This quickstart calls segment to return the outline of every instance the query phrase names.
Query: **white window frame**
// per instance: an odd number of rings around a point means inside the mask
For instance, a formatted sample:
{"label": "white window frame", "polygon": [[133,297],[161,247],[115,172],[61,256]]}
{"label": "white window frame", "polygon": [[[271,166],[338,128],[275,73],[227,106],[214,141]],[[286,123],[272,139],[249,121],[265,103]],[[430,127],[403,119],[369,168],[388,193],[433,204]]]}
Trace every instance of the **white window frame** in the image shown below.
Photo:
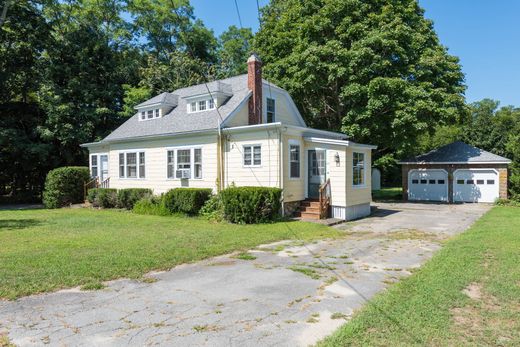
{"label": "white window frame", "polygon": [[[262,145],[260,144],[246,144],[242,146],[242,163],[243,167],[262,167],[262,160],[263,162],[262,153]],[[254,148],[256,147],[260,147],[260,163],[258,164],[254,164]],[[250,148],[251,150],[251,164],[246,164],[245,161],[245,154],[246,148]]]}
{"label": "white window frame", "polygon": [[[352,186],[355,188],[365,188],[366,186],[366,160],[367,156],[365,152],[355,151],[354,151],[352,155]],[[360,154],[363,155],[363,167],[362,165],[363,173],[362,177],[364,181],[358,184],[355,183],[355,177],[354,173],[357,166],[354,165],[354,161],[355,157],[356,154]]]}
{"label": "white window frame", "polygon": [[[208,97],[210,98],[207,98],[196,100],[191,101],[187,103],[187,113],[193,113],[204,112],[206,111],[215,109],[217,105],[217,100],[214,98]],[[201,110],[201,104],[203,104],[205,108]],[[213,101],[213,107],[211,107],[211,101]],[[195,106],[195,109],[193,109],[193,106]]]}
{"label": "white window frame", "polygon": [[[98,153],[94,154],[90,154],[89,167],[89,172],[92,178],[101,176],[100,175],[100,160],[99,156],[101,156]],[[96,169],[96,175],[94,176],[92,176],[92,169],[94,166],[92,161],[93,157],[96,157],[96,162],[97,164],[95,165]]]}
{"label": "white window frame", "polygon": [[[274,98],[267,97],[266,100],[266,115],[265,122],[268,123],[273,123],[276,122],[276,99]],[[270,111],[268,110],[269,100],[272,100],[273,104],[273,112],[272,110],[273,119],[269,122],[269,119],[268,121]]]}
{"label": "white window frame", "polygon": [[[138,110],[139,114],[138,120],[141,121],[148,121],[156,119],[161,118],[162,114],[162,109],[157,107],[153,108],[148,107],[150,108],[146,108]],[[148,116],[151,112],[152,117],[148,117]]]}
{"label": "white window frame", "polygon": [[[119,151],[117,156],[118,162],[118,178],[128,180],[142,180],[146,179],[146,161],[147,163],[146,155],[146,151],[143,149],[138,149],[134,150]],[[128,177],[128,170],[127,157],[130,152],[136,154],[136,177]],[[140,153],[144,153],[144,176],[141,178],[140,171]],[[121,171],[120,155],[123,154],[123,160],[124,176],[121,176]]]}
{"label": "white window frame", "polygon": [[[203,150],[202,146],[181,146],[177,147],[170,147],[166,148],[166,180],[181,180],[182,178],[176,178],[177,164],[177,152],[180,150],[190,150],[190,176],[188,179],[198,180],[202,180],[204,176],[203,175],[204,166],[203,161]],[[195,150],[200,148],[201,154],[201,162],[195,162]],[[195,164],[201,165],[201,176],[197,178],[195,175]],[[171,178],[168,174],[168,165],[173,165],[173,175]],[[170,163],[168,163],[169,152],[173,152],[173,161]]]}
{"label": "white window frame", "polygon": [[[290,180],[300,180],[302,175],[301,176],[302,170],[301,166],[302,156],[302,149],[301,142],[297,140],[292,139],[288,141],[288,175]],[[292,176],[291,165],[292,161],[291,156],[291,146],[298,146],[299,157],[298,158],[298,165],[299,169],[298,172],[298,176]]]}

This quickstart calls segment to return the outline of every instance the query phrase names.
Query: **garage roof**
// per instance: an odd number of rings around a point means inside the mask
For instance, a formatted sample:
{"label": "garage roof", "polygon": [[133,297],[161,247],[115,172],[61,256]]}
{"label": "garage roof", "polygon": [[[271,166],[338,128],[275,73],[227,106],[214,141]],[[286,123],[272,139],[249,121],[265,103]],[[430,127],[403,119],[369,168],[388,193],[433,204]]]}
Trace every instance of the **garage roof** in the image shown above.
{"label": "garage roof", "polygon": [[424,164],[428,163],[439,164],[466,164],[471,163],[480,164],[484,163],[493,164],[493,163],[500,164],[507,164],[511,162],[511,160],[494,154],[467,144],[461,141],[457,141],[452,143],[418,156],[399,162],[399,164]]}

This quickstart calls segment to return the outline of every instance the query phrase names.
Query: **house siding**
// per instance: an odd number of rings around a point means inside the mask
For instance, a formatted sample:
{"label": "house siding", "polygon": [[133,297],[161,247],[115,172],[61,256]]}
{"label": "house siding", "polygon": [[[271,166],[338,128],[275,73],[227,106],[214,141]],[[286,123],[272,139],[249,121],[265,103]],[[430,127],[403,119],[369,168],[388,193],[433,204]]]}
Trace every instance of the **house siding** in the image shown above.
{"label": "house siding", "polygon": [[[347,152],[347,165],[346,180],[347,178],[346,187],[346,198],[347,196],[346,206],[351,206],[369,203],[372,201],[371,190],[371,150],[369,149],[348,147]],[[353,162],[353,152],[361,152],[365,154],[365,185],[361,187],[357,187],[353,186],[353,172],[352,168]]]}
{"label": "house siding", "polygon": [[[305,154],[306,154],[305,150],[304,142],[301,136],[295,135],[289,135],[283,134],[283,145],[284,183],[284,202],[300,201],[305,199],[305,178],[306,172],[304,163],[306,159]],[[290,178],[289,144],[294,142],[292,141],[298,141],[300,145],[300,178]]]}

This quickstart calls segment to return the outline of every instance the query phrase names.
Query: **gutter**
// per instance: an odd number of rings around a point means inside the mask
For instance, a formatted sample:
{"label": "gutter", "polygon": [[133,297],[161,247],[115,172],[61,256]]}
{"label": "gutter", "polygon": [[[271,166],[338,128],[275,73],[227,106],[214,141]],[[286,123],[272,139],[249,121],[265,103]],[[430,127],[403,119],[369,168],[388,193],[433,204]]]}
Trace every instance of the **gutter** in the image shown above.
{"label": "gutter", "polygon": [[402,165],[432,165],[436,164],[440,165],[444,165],[461,164],[465,165],[472,164],[488,164],[486,165],[493,164],[510,164],[512,160],[508,160],[504,161],[493,161],[483,162],[485,161],[479,162],[473,162],[469,161],[461,162],[401,162],[403,161],[397,162],[397,164]]}

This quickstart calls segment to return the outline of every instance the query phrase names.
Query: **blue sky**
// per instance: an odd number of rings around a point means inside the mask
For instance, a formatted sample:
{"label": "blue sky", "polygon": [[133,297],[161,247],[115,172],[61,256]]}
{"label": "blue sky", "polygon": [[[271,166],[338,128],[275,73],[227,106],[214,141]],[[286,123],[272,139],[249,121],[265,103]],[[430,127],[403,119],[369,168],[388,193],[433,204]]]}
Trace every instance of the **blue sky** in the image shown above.
{"label": "blue sky", "polygon": [[[520,0],[419,0],[420,4],[425,10],[426,17],[433,20],[435,29],[443,45],[448,47],[450,53],[459,57],[466,77],[467,90],[466,97],[468,102],[476,101],[487,97],[498,100],[504,105],[520,106],[520,22],[517,17],[520,12]],[[212,29],[218,35],[230,25],[240,26],[234,0],[191,0],[196,16],[204,21],[205,25]],[[243,27],[252,27],[255,32],[258,28],[256,0],[237,0],[240,11]],[[260,6],[267,4],[269,0],[259,0]]]}

